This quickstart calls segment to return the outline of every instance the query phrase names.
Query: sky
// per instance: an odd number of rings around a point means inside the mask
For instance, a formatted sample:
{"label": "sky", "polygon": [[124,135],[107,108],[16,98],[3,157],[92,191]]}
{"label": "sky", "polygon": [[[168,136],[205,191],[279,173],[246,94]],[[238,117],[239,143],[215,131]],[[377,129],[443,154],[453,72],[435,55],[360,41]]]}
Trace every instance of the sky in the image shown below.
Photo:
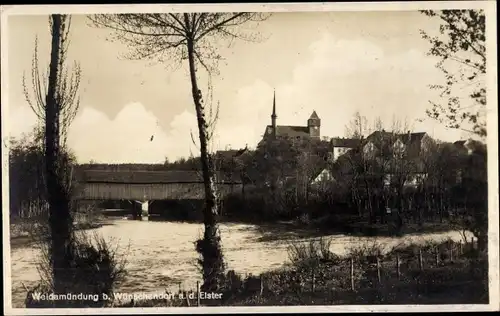
{"label": "sky", "polygon": [[[365,12],[291,12],[275,13],[265,22],[247,25],[244,31],[259,33],[260,42],[234,41],[230,46],[225,42],[213,39],[224,59],[219,65],[219,72],[212,77],[212,104],[220,107],[211,150],[256,147],[270,121],[274,90],[276,94],[277,125],[305,125],[312,112],[316,111],[321,119],[321,136],[343,137],[345,128],[357,110],[371,122],[379,116],[389,129],[394,119],[407,121],[412,132],[428,132],[431,137],[445,141],[454,141],[469,136],[460,131],[448,129],[426,117],[425,111],[438,95],[428,85],[442,82],[442,74],[435,66],[436,60],[428,55],[429,45],[420,35],[420,28],[436,35],[438,28],[436,21],[415,11]],[[68,61],[79,61],[83,73],[80,91],[81,107],[68,133],[68,144],[75,153],[79,162],[128,163],[162,163],[166,157],[171,161],[197,153],[199,147],[191,140],[198,137],[196,117],[190,91],[190,82],[186,64],[158,63],[128,60],[122,57],[129,49],[121,43],[109,41],[110,30],[90,27],[84,15],[75,15],[72,20]],[[38,37],[41,66],[47,67],[50,47],[48,16],[8,16],[8,111],[10,136],[17,138],[30,131],[36,123],[36,118],[25,99],[22,83],[23,73],[29,78],[35,38]],[[201,87],[207,87],[207,76],[201,75]]]}

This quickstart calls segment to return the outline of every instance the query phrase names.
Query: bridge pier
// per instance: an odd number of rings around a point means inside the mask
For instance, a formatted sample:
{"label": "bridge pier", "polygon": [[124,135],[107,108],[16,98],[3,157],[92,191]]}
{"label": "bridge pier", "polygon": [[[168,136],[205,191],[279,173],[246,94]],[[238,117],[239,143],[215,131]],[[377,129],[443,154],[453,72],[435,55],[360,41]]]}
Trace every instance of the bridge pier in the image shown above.
{"label": "bridge pier", "polygon": [[135,201],[131,201],[132,207],[131,211],[132,215],[132,219],[135,220],[141,220],[142,218],[141,206],[137,203]]}
{"label": "bridge pier", "polygon": [[147,201],[149,200],[143,201],[139,201],[135,200],[130,202],[132,202],[132,219],[135,220],[146,220],[147,222],[149,215],[149,211],[152,201]]}

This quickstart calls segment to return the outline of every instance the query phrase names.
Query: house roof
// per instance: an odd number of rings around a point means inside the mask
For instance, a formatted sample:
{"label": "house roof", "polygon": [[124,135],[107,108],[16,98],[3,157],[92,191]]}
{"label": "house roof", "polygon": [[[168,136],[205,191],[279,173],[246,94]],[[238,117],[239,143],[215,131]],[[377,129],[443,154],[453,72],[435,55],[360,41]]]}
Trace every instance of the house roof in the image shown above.
{"label": "house roof", "polygon": [[399,134],[398,136],[401,141],[406,144],[419,144],[422,140],[422,139],[426,134],[425,132],[421,132],[419,133],[411,133]]}
{"label": "house roof", "polygon": [[465,145],[467,141],[468,140],[458,140],[460,141],[456,141],[452,144],[458,147],[465,147]]}
{"label": "house roof", "polygon": [[216,152],[215,155],[217,157],[226,160],[231,160],[232,158],[236,158],[248,152],[248,149],[246,148],[242,148],[244,149],[232,150],[221,150]]}
{"label": "house roof", "polygon": [[378,146],[382,145],[384,148],[388,148],[398,139],[411,149],[414,153],[412,154],[419,154],[421,146],[423,137],[428,134],[424,132],[416,133],[406,133],[396,134],[391,132],[379,131],[375,131],[366,138],[366,142],[373,142]]}
{"label": "house roof", "polygon": [[342,138],[332,138],[331,141],[332,146],[335,147],[339,147],[354,148],[360,145],[361,144],[361,140],[360,139]]}
{"label": "house roof", "polygon": [[413,133],[404,133],[396,134],[391,132],[381,131],[375,131],[366,138],[368,140],[374,140],[389,141],[399,139],[404,143],[406,144],[411,143],[419,143],[426,134],[425,132]]}
{"label": "house roof", "polygon": [[[276,136],[281,137],[309,137],[309,128],[306,126],[291,126],[277,125],[276,128]],[[272,125],[268,125],[266,129],[266,131],[270,128],[272,129]],[[268,134],[266,133],[266,137]]]}
{"label": "house roof", "polygon": [[[201,172],[194,170],[179,170],[157,171],[116,171],[94,170],[83,170],[78,176],[79,180],[84,182],[101,183],[117,183],[140,184],[157,184],[180,183],[203,183]],[[242,183],[238,176],[229,176],[221,172],[217,172],[216,176],[224,182],[235,183]]]}
{"label": "house roof", "polygon": [[331,172],[327,167],[323,166],[324,167],[318,168],[312,173],[311,180],[313,180],[315,179],[321,174],[325,171],[331,173]]}
{"label": "house roof", "polygon": [[393,133],[384,131],[375,131],[366,137],[366,140],[369,141],[376,141],[378,140],[383,141],[387,141],[391,140],[395,136]]}

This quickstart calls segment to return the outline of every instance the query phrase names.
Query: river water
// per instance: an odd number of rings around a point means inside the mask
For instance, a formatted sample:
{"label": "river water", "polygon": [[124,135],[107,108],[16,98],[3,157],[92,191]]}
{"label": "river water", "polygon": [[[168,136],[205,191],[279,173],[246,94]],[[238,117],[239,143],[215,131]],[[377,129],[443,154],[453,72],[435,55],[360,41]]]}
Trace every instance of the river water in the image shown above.
{"label": "river water", "polygon": [[[198,256],[193,243],[202,235],[203,229],[202,224],[171,222],[135,221],[120,219],[112,221],[110,225],[106,225],[94,230],[105,238],[118,244],[118,252],[126,256],[128,274],[124,282],[117,287],[116,291],[124,293],[162,291],[166,288],[173,289],[180,287],[187,289],[194,288],[201,276],[197,263]],[[245,224],[236,224],[226,223],[220,225],[223,249],[228,269],[233,269],[238,273],[255,275],[280,267],[288,261],[287,247],[292,243],[307,241],[310,237],[305,234],[292,229],[277,225],[265,227]],[[39,252],[32,246],[11,248],[12,307],[24,307],[25,290],[23,284],[29,287],[37,283],[39,277],[36,267],[36,262]],[[457,232],[411,235],[400,238],[355,237],[342,235],[332,235],[331,251],[338,254],[344,254],[350,247],[366,243],[377,243],[390,247],[401,243],[420,242],[431,239],[436,240],[448,238],[460,241],[461,235]]]}

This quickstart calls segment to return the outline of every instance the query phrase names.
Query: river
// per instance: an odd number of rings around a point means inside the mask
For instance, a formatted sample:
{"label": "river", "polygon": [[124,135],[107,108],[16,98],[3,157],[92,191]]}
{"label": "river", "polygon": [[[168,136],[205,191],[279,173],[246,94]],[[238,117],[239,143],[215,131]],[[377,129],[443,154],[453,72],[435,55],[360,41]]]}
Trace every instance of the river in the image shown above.
{"label": "river", "polygon": [[[110,225],[106,225],[94,230],[108,240],[112,240],[119,245],[118,251],[127,257],[127,278],[115,290],[123,293],[158,291],[168,288],[194,288],[201,276],[197,263],[198,255],[195,250],[194,243],[202,234],[203,228],[201,224],[147,221],[135,221],[121,219],[112,221]],[[287,248],[291,242],[307,241],[311,237],[306,234],[278,225],[262,227],[254,225],[225,223],[220,225],[221,236],[225,258],[228,268],[243,274],[251,273],[255,275],[280,267],[288,261]],[[39,251],[31,245],[11,248],[12,303],[14,307],[23,308],[26,291],[22,284],[29,286],[36,284],[39,277],[36,267],[36,262]],[[356,237],[341,235],[332,236],[331,250],[335,253],[342,254],[352,246],[364,243],[379,243],[389,247],[400,243],[419,242],[431,239],[444,239],[449,237],[459,241],[461,237],[458,232],[449,232],[420,235],[409,235],[401,238],[377,237]]]}

